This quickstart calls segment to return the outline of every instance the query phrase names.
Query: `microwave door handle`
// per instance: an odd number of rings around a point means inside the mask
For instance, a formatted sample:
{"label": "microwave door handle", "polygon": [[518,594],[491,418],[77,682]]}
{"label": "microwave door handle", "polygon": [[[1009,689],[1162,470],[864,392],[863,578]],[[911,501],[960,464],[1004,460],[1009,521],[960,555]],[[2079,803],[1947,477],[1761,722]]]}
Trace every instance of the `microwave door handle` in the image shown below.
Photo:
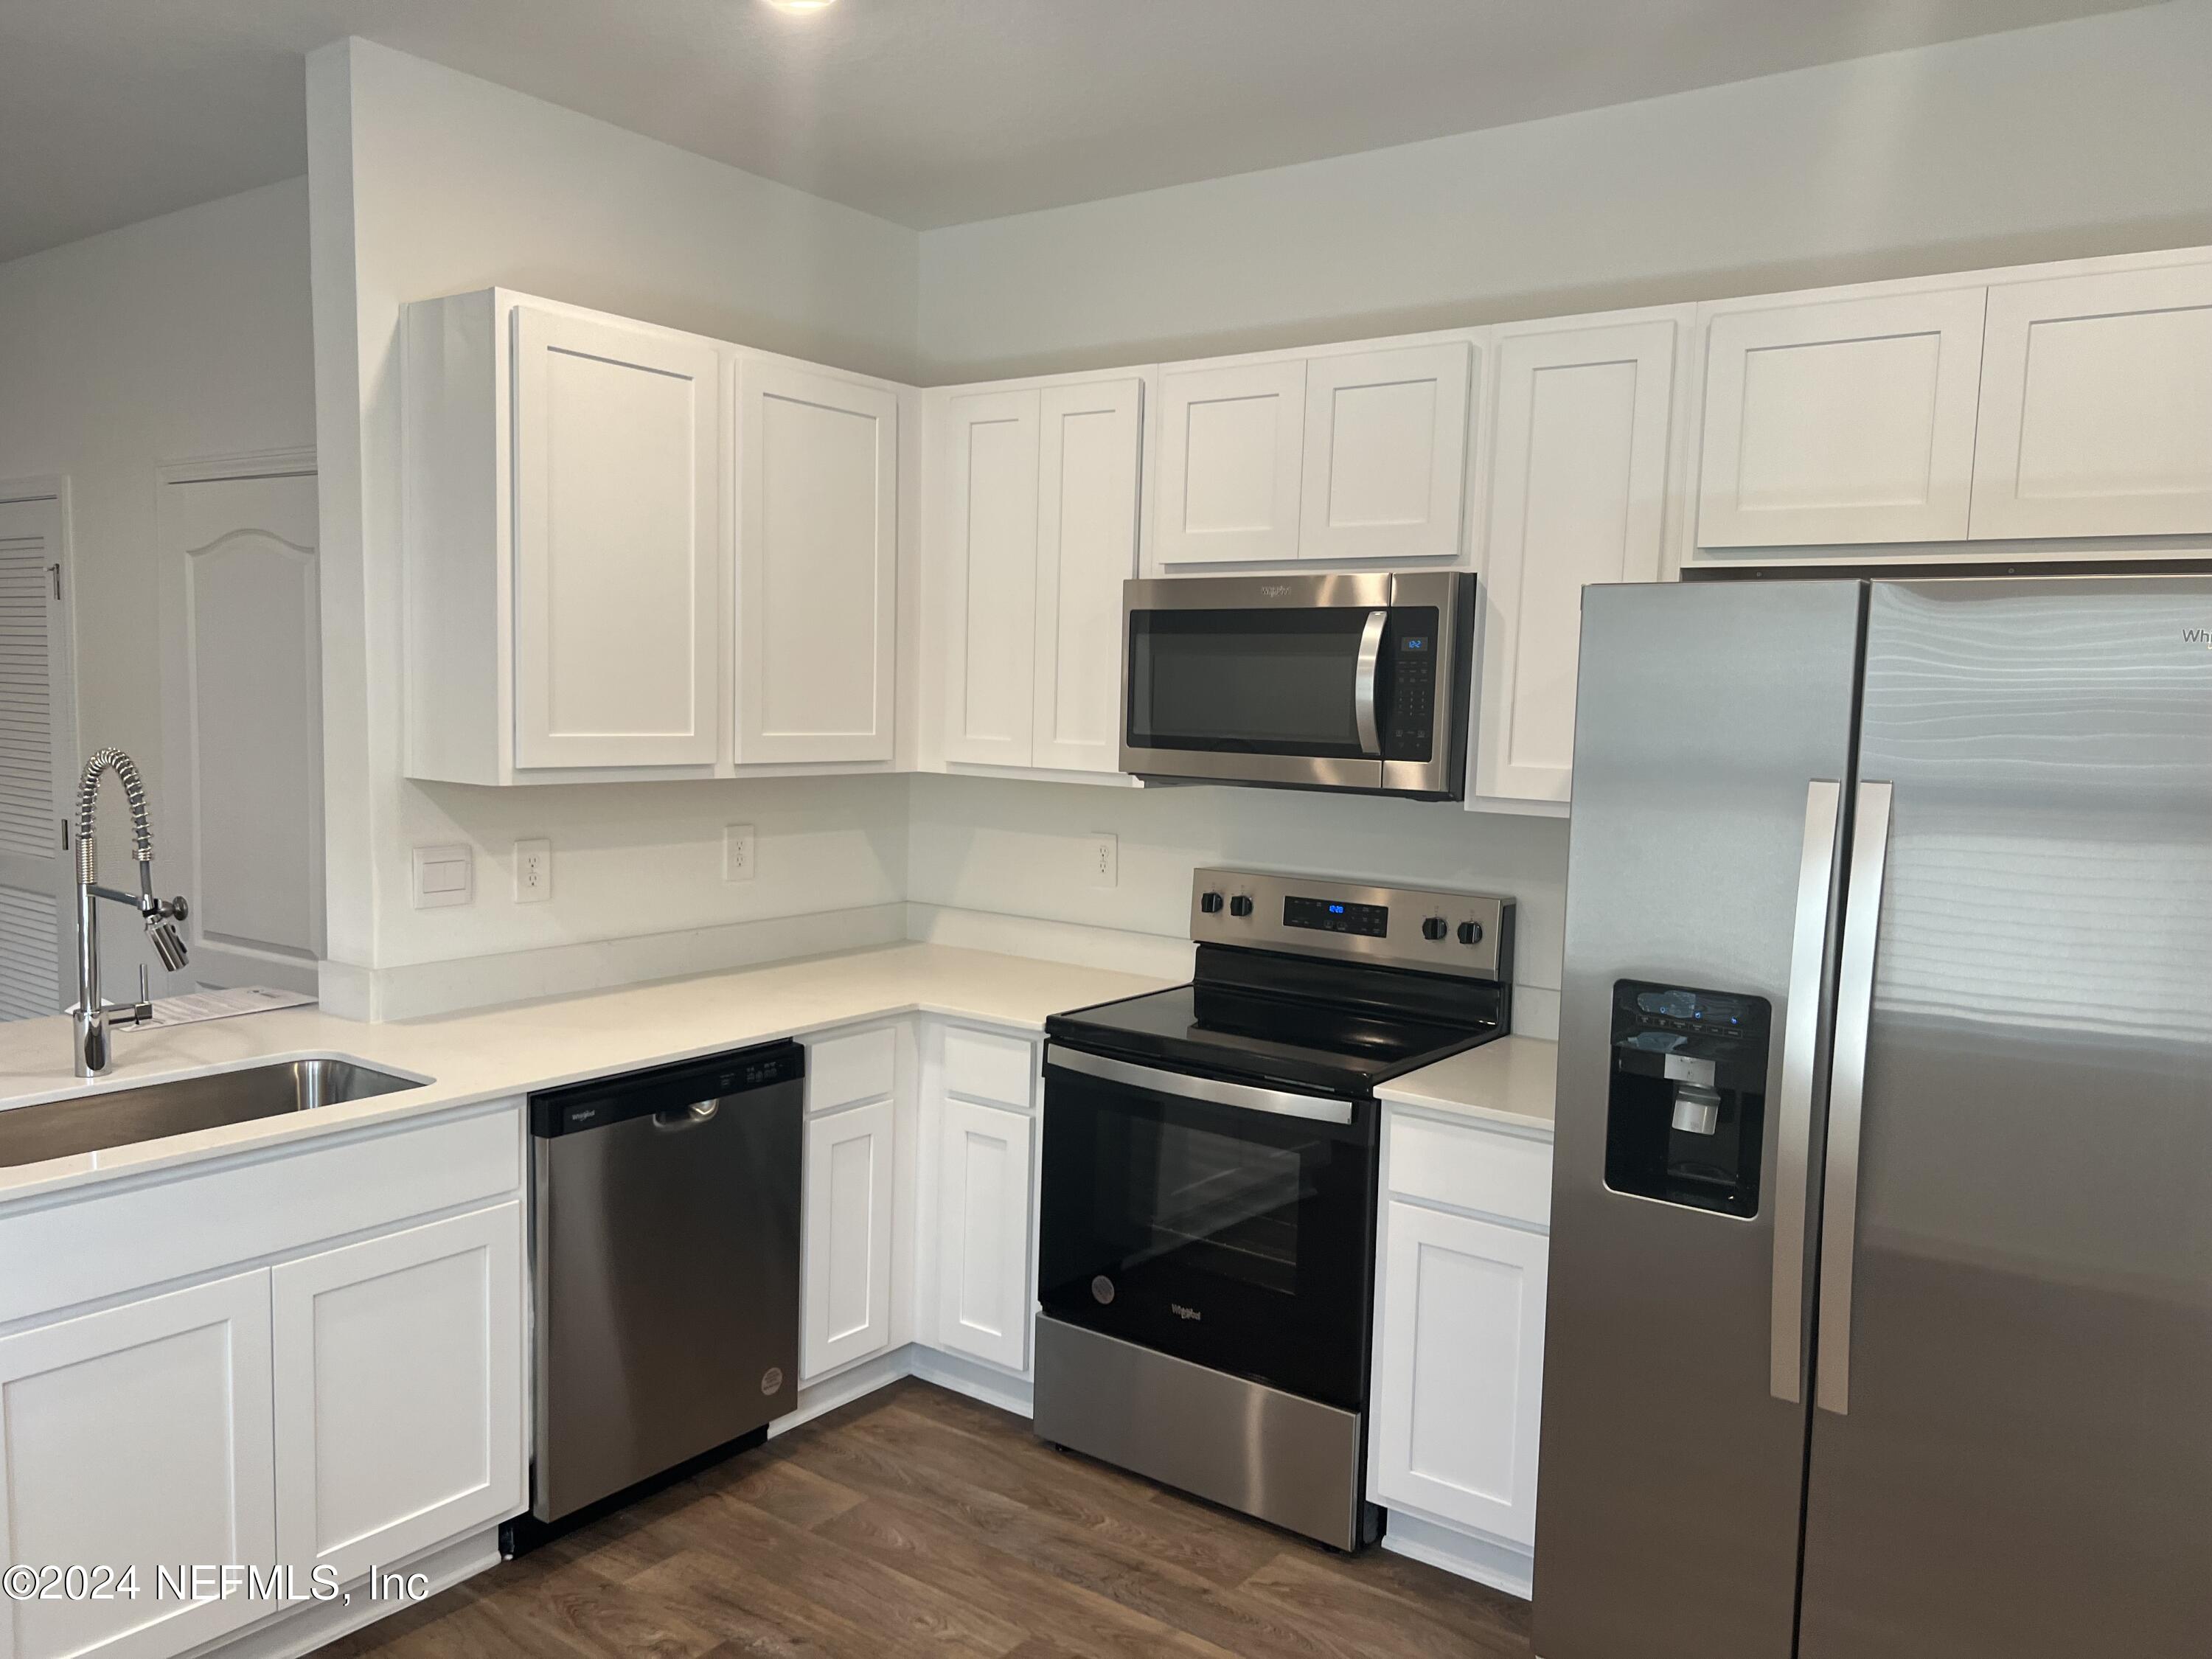
{"label": "microwave door handle", "polygon": [[1375,609],[1369,611],[1359,643],[1353,686],[1355,722],[1362,755],[1377,757],[1382,753],[1377,723],[1376,685],[1382,642],[1389,616],[1388,609]]}

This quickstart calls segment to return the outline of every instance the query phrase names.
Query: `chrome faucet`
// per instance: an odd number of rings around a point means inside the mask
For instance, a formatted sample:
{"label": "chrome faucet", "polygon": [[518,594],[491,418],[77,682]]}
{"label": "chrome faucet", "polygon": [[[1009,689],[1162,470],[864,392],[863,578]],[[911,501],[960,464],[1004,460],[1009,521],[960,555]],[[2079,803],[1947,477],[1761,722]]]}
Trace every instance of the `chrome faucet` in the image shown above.
{"label": "chrome faucet", "polygon": [[[103,748],[91,756],[82,775],[77,799],[77,917],[79,1000],[71,1009],[75,1071],[81,1079],[105,1075],[112,1063],[111,1024],[143,1023],[153,1017],[147,970],[140,965],[138,1000],[129,1004],[106,1004],[100,994],[96,900],[106,899],[131,907],[141,915],[149,938],[165,968],[173,972],[186,964],[187,951],[173,924],[189,915],[184,896],[161,901],[153,895],[151,839],[143,783],[131,757],[116,748]],[[98,790],[102,774],[112,771],[123,787],[131,811],[139,891],[135,895],[97,884],[94,818]]]}

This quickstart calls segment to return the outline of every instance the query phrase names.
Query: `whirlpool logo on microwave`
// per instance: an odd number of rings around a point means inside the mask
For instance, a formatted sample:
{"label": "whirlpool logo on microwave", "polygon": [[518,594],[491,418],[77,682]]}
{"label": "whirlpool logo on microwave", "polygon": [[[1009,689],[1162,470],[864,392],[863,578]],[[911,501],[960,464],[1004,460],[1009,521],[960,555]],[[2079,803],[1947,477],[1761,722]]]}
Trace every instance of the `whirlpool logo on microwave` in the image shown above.
{"label": "whirlpool logo on microwave", "polygon": [[2212,650],[2212,627],[2189,627],[2182,629],[2182,639],[2185,645]]}

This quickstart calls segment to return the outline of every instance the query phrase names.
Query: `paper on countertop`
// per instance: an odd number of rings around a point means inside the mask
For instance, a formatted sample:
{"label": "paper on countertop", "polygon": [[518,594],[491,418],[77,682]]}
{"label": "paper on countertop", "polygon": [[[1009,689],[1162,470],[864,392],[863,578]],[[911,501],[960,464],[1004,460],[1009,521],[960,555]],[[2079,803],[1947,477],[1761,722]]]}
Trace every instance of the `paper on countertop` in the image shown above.
{"label": "paper on countertop", "polygon": [[250,987],[231,989],[212,990],[154,1000],[152,1018],[144,1024],[156,1027],[185,1024],[272,1010],[315,1005],[315,995],[266,988]]}

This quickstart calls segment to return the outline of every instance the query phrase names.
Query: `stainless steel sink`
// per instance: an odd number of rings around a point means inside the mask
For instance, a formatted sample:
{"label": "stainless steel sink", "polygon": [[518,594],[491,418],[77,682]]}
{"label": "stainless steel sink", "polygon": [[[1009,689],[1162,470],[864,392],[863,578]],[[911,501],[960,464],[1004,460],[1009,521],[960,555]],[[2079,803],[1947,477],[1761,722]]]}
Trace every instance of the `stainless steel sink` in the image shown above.
{"label": "stainless steel sink", "polygon": [[95,1152],[423,1086],[417,1080],[337,1058],[313,1057],[61,1099],[0,1112],[0,1168]]}

